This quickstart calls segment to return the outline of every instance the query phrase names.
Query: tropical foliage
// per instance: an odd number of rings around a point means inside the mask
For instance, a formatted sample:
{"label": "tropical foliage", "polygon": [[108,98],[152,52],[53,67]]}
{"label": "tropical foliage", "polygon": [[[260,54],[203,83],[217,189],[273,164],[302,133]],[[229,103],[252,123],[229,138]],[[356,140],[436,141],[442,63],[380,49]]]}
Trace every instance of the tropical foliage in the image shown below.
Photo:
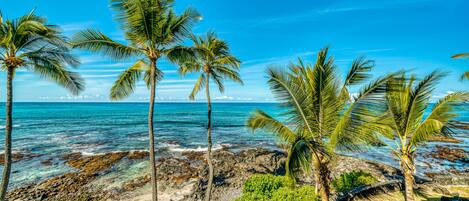
{"label": "tropical foliage", "polygon": [[315,192],[315,191],[314,187],[310,186],[302,186],[294,189],[285,187],[281,188],[274,192],[272,196],[271,201],[286,201],[284,200],[293,201],[315,201],[319,200]]}
{"label": "tropical foliage", "polygon": [[369,173],[361,171],[353,171],[345,173],[344,173],[333,179],[331,184],[337,192],[345,192],[360,186],[373,184],[374,183],[378,181]]}
{"label": "tropical foliage", "polygon": [[360,57],[354,60],[344,80],[340,80],[333,57],[328,57],[328,47],[319,51],[315,64],[306,64],[301,60],[296,64],[291,65],[288,72],[279,69],[269,68],[267,73],[269,78],[268,82],[272,92],[276,98],[287,110],[284,114],[287,118],[284,122],[277,120],[260,110],[253,112],[246,125],[254,130],[262,129],[275,135],[287,143],[288,154],[286,163],[287,175],[293,181],[300,170],[309,173],[312,165],[322,200],[328,200],[330,192],[330,175],[329,164],[334,158],[334,150],[359,150],[366,147],[368,143],[377,141],[372,131],[373,127],[373,122],[378,118],[380,111],[384,111],[384,93],[386,89],[386,82],[392,75],[381,77],[363,86],[355,96],[350,95],[350,87],[364,83],[370,76],[369,72],[374,66],[373,61]]}
{"label": "tropical foliage", "polygon": [[292,187],[292,185],[291,181],[287,178],[283,176],[277,176],[269,174],[257,174],[252,176],[244,183],[243,192],[244,193],[252,193],[264,196],[271,197],[274,192],[279,189],[283,187]]}
{"label": "tropical foliage", "polygon": [[[405,178],[405,186],[406,200],[414,200],[413,190],[415,167],[415,157],[418,146],[424,144],[434,136],[447,136],[452,134],[455,129],[464,128],[461,124],[453,119],[457,116],[456,107],[457,105],[469,100],[469,92],[458,92],[452,93],[440,99],[433,106],[430,102],[435,86],[438,82],[445,74],[439,71],[435,71],[418,81],[415,76],[408,77],[404,74],[388,81],[388,91],[386,95],[387,111],[380,121],[383,126],[378,130],[386,137],[394,141],[394,145],[388,145],[394,148],[392,153],[400,160],[400,166]],[[426,109],[431,107],[430,114],[425,114]]]}
{"label": "tropical foliage", "polygon": [[111,89],[110,94],[110,99],[115,100],[122,99],[130,95],[136,88],[136,83],[139,79],[143,78],[150,90],[148,120],[151,169],[153,200],[157,200],[157,187],[156,176],[154,134],[153,127],[153,119],[156,82],[162,79],[163,75],[162,71],[157,67],[157,63],[160,58],[165,57],[172,61],[177,61],[186,59],[189,54],[180,45],[184,38],[190,34],[191,26],[196,22],[199,17],[198,13],[192,9],[187,9],[179,15],[173,11],[173,0],[111,0],[111,6],[117,13],[117,20],[120,22],[121,28],[124,32],[127,43],[120,43],[110,38],[101,32],[91,29],[79,32],[74,38],[74,47],[88,50],[94,52],[98,52],[117,60],[136,59],[135,63],[126,69],[117,79]]}
{"label": "tropical foliage", "polygon": [[6,71],[7,76],[6,89],[7,93],[6,102],[5,149],[5,165],[3,170],[2,185],[0,191],[0,200],[5,200],[5,196],[7,191],[11,171],[12,155],[12,123],[13,81],[15,73],[19,69],[33,72],[45,79],[53,81],[64,87],[74,94],[77,94],[84,89],[83,81],[78,74],[70,71],[69,66],[75,67],[80,63],[75,56],[71,54],[69,44],[57,26],[47,24],[46,18],[35,15],[33,11],[28,14],[12,20],[8,19],[4,20],[0,12],[0,66],[2,71]]}
{"label": "tropical foliage", "polygon": [[194,44],[193,47],[187,48],[182,48],[191,53],[190,59],[180,60],[180,66],[179,70],[180,74],[184,75],[195,72],[200,73],[189,97],[193,101],[197,93],[201,90],[205,88],[205,92],[207,101],[208,111],[207,138],[207,142],[208,146],[207,151],[207,160],[209,171],[205,200],[210,200],[212,187],[214,170],[211,157],[212,142],[211,131],[212,126],[211,115],[212,111],[211,107],[210,86],[210,82],[213,82],[222,94],[224,91],[224,79],[228,79],[241,84],[243,83],[238,72],[239,68],[241,62],[235,57],[230,54],[229,48],[227,43],[217,38],[214,32],[208,32],[205,38],[199,36],[191,35],[191,39]]}
{"label": "tropical foliage", "polygon": [[310,186],[304,186],[296,188],[289,178],[282,176],[276,176],[269,174],[257,174],[252,176],[245,182],[243,190],[243,195],[239,198],[235,200],[240,201],[257,201],[261,200],[266,201],[281,201],[285,200],[298,201],[314,201],[319,200],[315,193],[315,189]]}

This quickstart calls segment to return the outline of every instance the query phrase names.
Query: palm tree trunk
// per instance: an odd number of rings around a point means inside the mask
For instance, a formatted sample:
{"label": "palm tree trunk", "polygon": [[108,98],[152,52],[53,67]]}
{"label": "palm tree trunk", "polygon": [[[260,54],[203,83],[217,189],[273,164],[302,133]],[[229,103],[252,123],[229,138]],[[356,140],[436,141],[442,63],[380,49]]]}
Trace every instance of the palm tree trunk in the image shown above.
{"label": "palm tree trunk", "polygon": [[2,185],[0,191],[0,200],[5,200],[8,188],[9,181],[11,170],[12,158],[11,153],[12,155],[12,144],[11,140],[12,136],[12,96],[13,98],[12,90],[12,86],[14,67],[7,67],[7,91],[6,110],[6,114],[5,137],[5,144],[4,161],[4,165],[2,181]]}
{"label": "palm tree trunk", "polygon": [[313,160],[315,171],[316,185],[316,189],[319,185],[319,197],[320,195],[322,201],[329,201],[330,189],[330,171],[327,162],[323,162],[320,156],[315,156],[317,157],[313,157],[314,162]]}
{"label": "palm tree trunk", "polygon": [[206,80],[206,85],[205,87],[207,99],[208,114],[207,133],[207,152],[206,156],[209,169],[209,171],[207,187],[205,198],[206,201],[210,201],[211,197],[211,193],[214,174],[214,170],[212,162],[211,153],[212,149],[211,128],[211,102],[209,88],[209,76],[207,73]]}
{"label": "palm tree trunk", "polygon": [[404,176],[405,192],[405,200],[408,201],[413,201],[415,200],[413,192],[414,179],[413,174],[414,165],[412,160],[410,156],[404,154],[401,158],[401,168]]}
{"label": "palm tree trunk", "polygon": [[150,74],[150,98],[148,116],[149,141],[150,145],[150,151],[149,151],[151,170],[152,194],[152,199],[153,201],[157,201],[158,197],[157,196],[157,174],[155,156],[155,150],[154,133],[153,124],[154,110],[155,92],[156,84],[155,75],[156,65],[156,61],[155,59],[151,59]]}

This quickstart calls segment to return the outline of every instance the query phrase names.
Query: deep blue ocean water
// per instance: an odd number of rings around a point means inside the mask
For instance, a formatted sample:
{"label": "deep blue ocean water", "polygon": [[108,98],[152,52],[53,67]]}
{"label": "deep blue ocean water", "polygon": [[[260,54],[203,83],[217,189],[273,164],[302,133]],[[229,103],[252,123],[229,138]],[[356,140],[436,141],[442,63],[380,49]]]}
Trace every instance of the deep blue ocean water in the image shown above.
{"label": "deep blue ocean water", "polygon": [[[84,154],[97,154],[112,151],[143,150],[148,148],[147,129],[147,103],[14,103],[13,152],[41,154],[39,157],[14,163],[13,168],[12,185],[16,186],[72,171],[74,170],[67,166],[59,158],[65,153],[80,152]],[[206,103],[157,103],[156,107],[155,124],[156,139],[159,157],[179,153],[185,150],[205,150],[206,144]],[[269,103],[214,103],[213,108],[213,138],[216,149],[224,146],[239,149],[250,147],[276,148],[277,140],[271,135],[260,132],[253,133],[245,127],[245,123],[250,113],[256,109],[261,109],[273,116],[281,119],[282,109],[277,104]],[[362,153],[350,153],[368,159],[380,161],[393,165],[398,165],[389,154],[389,148],[382,147],[371,149]],[[468,163],[448,163],[442,166],[432,164],[431,168],[423,162],[417,162],[418,167],[427,171],[440,171],[451,167],[464,168],[469,167]],[[456,137],[465,141],[457,145],[469,151],[469,138],[460,133]],[[469,121],[469,111],[462,107],[460,121]],[[3,151],[4,137],[4,126],[0,130],[0,150]],[[435,143],[430,144],[418,150],[431,151]],[[53,166],[44,165],[40,162],[52,158]],[[5,125],[3,114],[0,118],[0,125]],[[0,103],[0,108],[4,110],[4,103]]]}

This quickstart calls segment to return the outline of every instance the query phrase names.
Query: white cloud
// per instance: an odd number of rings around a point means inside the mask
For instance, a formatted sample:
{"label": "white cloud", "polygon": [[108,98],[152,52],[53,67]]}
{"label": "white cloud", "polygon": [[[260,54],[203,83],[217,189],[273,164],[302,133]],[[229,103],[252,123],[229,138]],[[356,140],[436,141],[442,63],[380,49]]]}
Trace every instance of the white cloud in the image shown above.
{"label": "white cloud", "polygon": [[395,50],[392,48],[382,48],[380,49],[375,49],[359,50],[355,52],[362,53],[367,53],[382,52]]}
{"label": "white cloud", "polygon": [[222,96],[218,96],[213,99],[217,100],[234,100],[235,98],[231,96],[227,96],[226,95]]}
{"label": "white cloud", "polygon": [[171,80],[163,80],[159,83],[182,83],[193,82],[197,81],[195,79],[183,80],[184,79],[179,80],[177,79],[173,79]]}
{"label": "white cloud", "polygon": [[119,74],[108,74],[106,75],[82,75],[83,78],[103,78],[112,77],[116,77],[116,79]]}
{"label": "white cloud", "polygon": [[67,34],[71,34],[75,32],[89,28],[94,25],[96,25],[96,22],[92,21],[85,21],[83,22],[78,22],[68,23],[60,25],[61,29]]}

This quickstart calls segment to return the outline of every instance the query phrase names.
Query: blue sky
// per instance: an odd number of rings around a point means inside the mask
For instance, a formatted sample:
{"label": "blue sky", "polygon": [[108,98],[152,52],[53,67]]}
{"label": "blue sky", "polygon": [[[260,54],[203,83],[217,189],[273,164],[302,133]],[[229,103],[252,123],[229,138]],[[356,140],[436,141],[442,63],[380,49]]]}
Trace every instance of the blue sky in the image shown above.
{"label": "blue sky", "polygon": [[[262,0],[176,0],[175,9],[179,12],[188,7],[196,8],[204,18],[192,28],[195,34],[203,34],[209,30],[217,31],[219,37],[229,42],[233,54],[242,59],[241,74],[246,85],[242,86],[230,82],[226,82],[226,92],[222,94],[212,92],[213,98],[217,101],[274,101],[266,83],[265,70],[267,66],[284,66],[299,57],[312,62],[316,51],[328,44],[343,75],[354,57],[364,55],[376,61],[376,67],[373,73],[377,76],[389,72],[402,69],[412,69],[416,75],[423,76],[436,68],[451,72],[436,89],[435,98],[440,97],[451,91],[468,90],[469,82],[459,82],[458,77],[465,70],[469,70],[469,60],[457,60],[449,58],[452,54],[469,51],[469,29],[467,25],[469,1],[461,0],[390,0],[386,1],[366,0],[359,1],[345,0],[330,0],[326,1],[306,0],[276,1]],[[65,90],[48,81],[41,80],[38,76],[28,72],[18,72],[14,82],[14,101],[108,101],[108,92],[112,83],[123,68],[128,67],[131,61],[116,62],[102,56],[76,51],[83,63],[76,71],[81,73],[86,81],[86,90],[79,96],[73,97]],[[75,1],[53,0],[1,0],[0,8],[6,18],[13,18],[26,13],[35,8],[37,14],[47,17],[50,23],[61,25],[65,33],[69,36],[83,28],[92,28],[101,30],[116,40],[122,40],[123,36],[113,18],[113,13],[109,7],[107,0],[85,0]],[[165,73],[165,79],[157,88],[157,101],[186,101],[195,80],[195,75],[182,78],[176,74],[176,67],[165,61],[161,61],[159,65]],[[147,88],[140,82],[135,93],[124,101],[146,101],[148,96]],[[0,98],[4,101],[5,74],[0,77]],[[202,94],[198,99],[203,101]]]}

